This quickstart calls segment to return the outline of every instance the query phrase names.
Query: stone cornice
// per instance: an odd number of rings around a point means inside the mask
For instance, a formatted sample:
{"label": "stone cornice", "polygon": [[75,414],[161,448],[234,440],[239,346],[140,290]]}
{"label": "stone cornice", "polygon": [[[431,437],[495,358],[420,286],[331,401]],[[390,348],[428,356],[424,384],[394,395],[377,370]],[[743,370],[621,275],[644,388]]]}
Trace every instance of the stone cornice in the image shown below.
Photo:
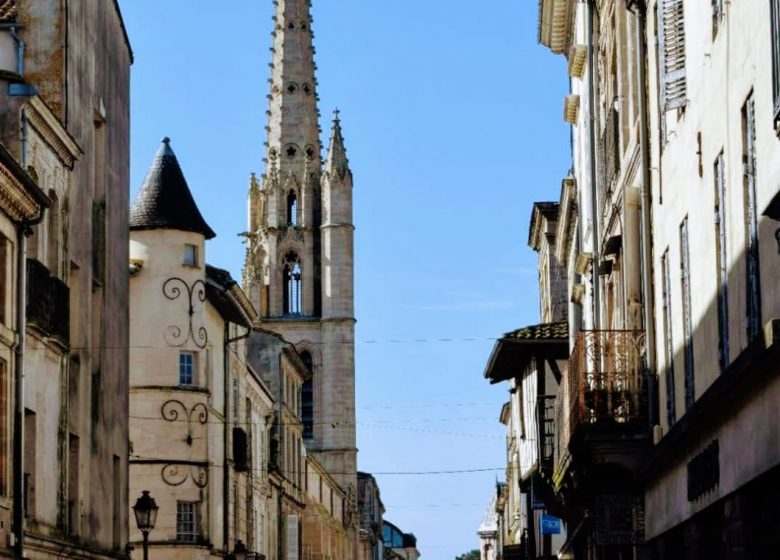
{"label": "stone cornice", "polygon": [[7,165],[0,165],[0,207],[14,222],[22,222],[34,219],[38,214],[40,210],[40,205],[36,199],[32,196],[19,179]]}
{"label": "stone cornice", "polygon": [[25,106],[25,114],[30,123],[54,151],[65,166],[72,169],[76,160],[80,159],[83,154],[82,149],[62,125],[57,118],[40,98],[36,96],[31,98]]}

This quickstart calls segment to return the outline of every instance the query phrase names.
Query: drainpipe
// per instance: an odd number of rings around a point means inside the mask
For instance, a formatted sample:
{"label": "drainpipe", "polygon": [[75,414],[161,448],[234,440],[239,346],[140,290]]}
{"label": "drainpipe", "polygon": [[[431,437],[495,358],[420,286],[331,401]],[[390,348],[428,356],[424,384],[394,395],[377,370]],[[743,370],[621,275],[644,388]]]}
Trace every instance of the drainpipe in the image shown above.
{"label": "drainpipe", "polygon": [[230,323],[226,322],[224,328],[223,341],[223,387],[224,395],[223,448],[223,515],[224,535],[223,542],[225,555],[228,555],[230,550],[229,543],[229,507],[230,485],[229,447],[230,435],[229,431],[230,395],[229,354],[229,345],[250,336],[252,329],[250,328],[243,334],[230,339],[229,327]]}
{"label": "drainpipe", "polygon": [[[44,219],[45,205],[42,204],[38,216],[31,220],[19,223],[17,227],[17,259],[16,304],[17,308],[16,319],[17,342],[15,347],[14,394],[13,461],[13,517],[12,530],[14,537],[14,557],[20,560],[24,558],[24,473],[24,385],[25,378],[24,363],[24,356],[26,344],[26,307],[27,303],[26,250],[26,238],[33,233],[31,227],[40,223]],[[22,167],[26,169],[27,122],[25,112],[22,110],[22,138],[21,161]]]}
{"label": "drainpipe", "polygon": [[600,290],[600,285],[598,272],[599,262],[599,240],[597,186],[595,113],[596,109],[595,98],[595,54],[593,32],[594,0],[588,0],[586,17],[587,25],[588,86],[589,106],[589,116],[588,120],[589,134],[589,146],[591,194],[592,250],[593,248],[591,274],[593,310],[593,329],[599,329],[601,325]]}
{"label": "drainpipe", "polygon": [[25,44],[21,36],[18,35],[16,31],[17,27],[17,24],[13,24],[8,27],[9,31],[17,46],[17,72],[21,77],[24,73],[24,60]]}
{"label": "drainpipe", "polygon": [[644,303],[643,308],[643,323],[646,340],[646,362],[649,385],[649,419],[651,427],[658,424],[659,416],[657,408],[657,383],[654,376],[656,355],[655,325],[653,320],[654,298],[652,272],[653,268],[652,223],[652,203],[650,161],[649,127],[646,80],[647,69],[646,36],[646,15],[644,2],[638,1],[629,4],[629,9],[634,13],[637,50],[636,62],[638,71],[640,167],[642,173],[641,194],[641,278]]}

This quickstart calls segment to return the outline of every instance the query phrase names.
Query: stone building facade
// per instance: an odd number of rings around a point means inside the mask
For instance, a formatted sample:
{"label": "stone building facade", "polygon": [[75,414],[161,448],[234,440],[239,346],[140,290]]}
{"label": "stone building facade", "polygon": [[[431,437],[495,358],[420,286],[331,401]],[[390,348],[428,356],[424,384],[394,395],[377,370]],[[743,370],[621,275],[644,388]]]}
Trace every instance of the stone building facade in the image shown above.
{"label": "stone building facade", "polygon": [[660,410],[645,494],[647,542],[657,558],[769,558],[777,555],[780,524],[775,496],[780,495],[780,439],[777,434],[780,375],[777,358],[780,309],[778,241],[780,180],[780,1],[758,0],[742,3],[656,0],[646,3],[647,68],[653,214],[656,356]]}
{"label": "stone building facade", "polygon": [[[543,0],[539,6],[539,41],[554,53],[566,56],[571,87],[564,100],[564,119],[572,125],[572,167],[562,181],[554,233],[545,237],[567,279],[569,353],[553,402],[551,463],[543,477],[546,501],[563,520],[568,538],[558,551],[560,558],[768,558],[776,555],[778,527],[776,503],[780,457],[774,429],[777,403],[777,294],[772,283],[777,267],[780,173],[778,166],[780,102],[780,3],[774,0],[739,3],[672,0]],[[542,291],[542,312],[559,299]]]}
{"label": "stone building facade", "polygon": [[256,326],[248,342],[248,359],[252,368],[266,384],[274,399],[274,406],[270,422],[268,471],[270,495],[269,510],[269,535],[267,549],[267,558],[274,560],[301,558],[302,548],[305,542],[303,533],[306,502],[306,451],[303,444],[303,424],[301,420],[302,396],[302,386],[311,376],[308,366],[301,358],[294,346],[277,334]]}
{"label": "stone building facade", "polygon": [[[89,0],[70,6],[47,0],[8,1],[0,5],[0,62],[3,86],[0,96],[0,138],[7,149],[48,198],[49,210],[39,224],[32,226],[26,242],[14,244],[26,261],[15,265],[17,279],[24,265],[26,276],[26,337],[16,328],[23,369],[15,362],[15,383],[6,378],[4,392],[14,386],[14,398],[3,402],[6,436],[13,433],[14,449],[4,448],[7,486],[0,501],[0,553],[35,558],[124,558],[127,539],[127,399],[112,397],[127,394],[127,223],[129,180],[129,69],[133,58],[116,3]],[[16,410],[14,421],[9,420],[9,410]]]}
{"label": "stone building facade", "polygon": [[[206,558],[230,554],[241,540],[250,551],[266,554],[268,543],[267,509],[270,486],[265,463],[267,459],[268,423],[274,400],[269,388],[247,364],[245,342],[257,316],[245,295],[226,271],[206,265],[205,241],[215,236],[202,217],[192,197],[176,157],[166,137],[154,159],[130,212],[130,261],[131,281],[130,340],[133,351],[130,357],[130,496],[135,497],[148,490],[160,508],[156,526],[151,535],[151,558]],[[138,545],[142,535],[133,527],[130,539]]]}
{"label": "stone building facade", "polygon": [[359,528],[356,558],[360,560],[383,560],[383,536],[382,531],[385,509],[378,484],[374,476],[368,473],[358,472],[358,488],[357,503],[359,514]]}

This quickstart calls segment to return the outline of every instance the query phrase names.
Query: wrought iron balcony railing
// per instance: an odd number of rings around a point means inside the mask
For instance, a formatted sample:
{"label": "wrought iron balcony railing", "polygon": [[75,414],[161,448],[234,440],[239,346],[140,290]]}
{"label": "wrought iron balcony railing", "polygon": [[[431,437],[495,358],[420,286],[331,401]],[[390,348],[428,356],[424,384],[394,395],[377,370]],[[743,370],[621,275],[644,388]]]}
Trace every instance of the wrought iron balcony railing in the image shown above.
{"label": "wrought iron balcony railing", "polygon": [[613,330],[609,331],[582,331],[578,333],[576,343],[561,381],[555,405],[556,431],[556,465],[567,456],[569,442],[579,427],[589,425],[642,428],[647,415],[647,407],[645,385],[645,344],[644,333],[640,331]]}
{"label": "wrought iron balcony railing", "polygon": [[69,309],[70,299],[68,286],[60,279],[51,275],[47,267],[35,259],[27,259],[27,322],[45,334],[58,341],[65,346],[69,345],[70,313]]}

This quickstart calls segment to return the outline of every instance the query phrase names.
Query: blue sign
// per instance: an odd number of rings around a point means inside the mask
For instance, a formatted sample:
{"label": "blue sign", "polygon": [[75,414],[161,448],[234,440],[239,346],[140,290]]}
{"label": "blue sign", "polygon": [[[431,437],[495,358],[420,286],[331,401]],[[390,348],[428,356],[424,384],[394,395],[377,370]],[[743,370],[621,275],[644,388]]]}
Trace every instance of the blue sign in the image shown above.
{"label": "blue sign", "polygon": [[546,514],[542,516],[541,523],[541,535],[557,535],[561,533],[561,521],[559,518]]}

